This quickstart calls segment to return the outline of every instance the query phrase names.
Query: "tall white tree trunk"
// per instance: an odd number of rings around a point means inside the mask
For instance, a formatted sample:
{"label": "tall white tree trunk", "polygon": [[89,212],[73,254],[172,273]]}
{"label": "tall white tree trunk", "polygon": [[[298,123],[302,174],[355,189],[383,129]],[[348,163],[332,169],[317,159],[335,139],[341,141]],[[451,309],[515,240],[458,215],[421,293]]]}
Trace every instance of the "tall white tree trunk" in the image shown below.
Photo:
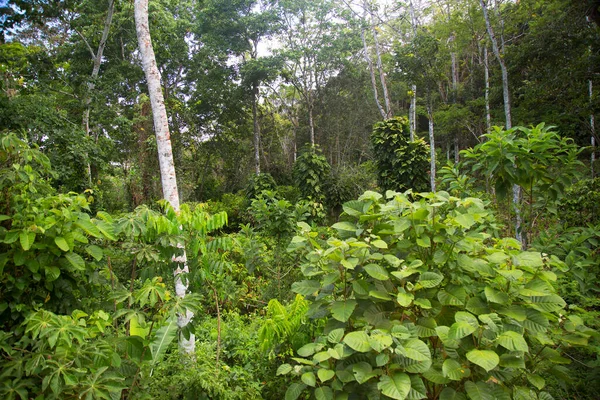
{"label": "tall white tree trunk", "polygon": [[373,36],[376,53],[377,61],[377,67],[379,74],[380,82],[381,82],[386,114],[386,118],[391,118],[392,114],[391,108],[391,104],[387,86],[385,78],[385,73],[383,67],[380,48],[379,44],[378,35],[376,27],[374,13],[370,7],[369,9],[371,20],[371,28]]}
{"label": "tall white tree trunk", "polygon": [[436,191],[435,176],[436,178],[436,157],[435,148],[434,131],[433,108],[430,100],[428,100],[427,109],[429,122],[429,126],[430,152],[430,181],[431,191],[434,192]]}
{"label": "tall white tree trunk", "polygon": [[487,46],[484,46],[484,60],[485,82],[485,98],[486,120],[486,133],[491,133],[491,121],[490,104],[489,99],[490,89],[489,74],[488,51]]}
{"label": "tall white tree trunk", "polygon": [[[134,0],[134,7],[135,22],[139,48],[143,67],[147,81],[152,110],[158,151],[163,197],[169,202],[176,212],[179,211],[179,198],[167,115],[160,81],[161,77],[157,66],[149,29],[148,16],[148,0]],[[175,259],[178,264],[178,268],[174,271],[175,279],[176,293],[178,297],[185,297],[188,287],[187,283],[182,278],[182,274],[189,273],[185,251],[182,256]],[[195,350],[195,338],[192,333],[188,340],[181,334],[179,341],[180,347],[185,353],[193,354]],[[194,316],[188,309],[185,315],[178,315],[178,326],[182,328],[186,327]]]}
{"label": "tall white tree trunk", "polygon": [[254,135],[253,134],[254,150],[255,174],[259,175],[261,171],[260,168],[260,127],[258,119],[258,104],[259,89],[258,84],[253,84],[252,95],[253,96],[252,101],[253,125]]}
{"label": "tall white tree trunk", "polygon": [[[492,26],[489,17],[487,7],[484,0],[480,0],[480,4],[482,8],[487,30],[492,46],[493,50],[501,69],[503,92],[505,116],[505,124],[507,130],[512,128],[511,107],[507,69]],[[513,187],[513,203],[516,217],[515,230],[516,239],[520,241],[525,247],[526,243],[525,238],[521,231],[522,220],[519,206],[521,195],[521,187],[515,184]]]}
{"label": "tall white tree trunk", "polygon": [[361,35],[365,57],[368,64],[371,80],[372,87],[375,100],[379,112],[383,119],[386,119],[387,117],[386,113],[381,104],[379,100],[376,77],[375,76],[374,68],[372,60],[370,56],[369,51],[366,40],[365,33],[365,29],[361,29]]}
{"label": "tall white tree trunk", "polygon": [[[411,102],[409,110],[410,138],[411,141],[414,141],[416,135],[417,125],[416,111],[417,95],[417,87],[414,83],[411,87],[412,95]],[[409,10],[411,18],[411,24],[413,32],[413,37],[416,37],[417,33],[417,21],[413,3],[412,0],[409,3]]]}
{"label": "tall white tree trunk", "polygon": [[505,62],[504,63],[503,55],[500,50],[499,45],[489,18],[487,7],[484,0],[480,0],[480,4],[482,8],[487,30],[492,46],[493,50],[501,69],[503,91],[504,105],[506,124],[506,129],[512,129],[511,106],[508,78],[508,74]]}
{"label": "tall white tree trunk", "polygon": [[314,122],[313,111],[313,107],[312,100],[308,107],[309,126],[310,130],[310,143],[313,148],[315,145],[315,131]]}

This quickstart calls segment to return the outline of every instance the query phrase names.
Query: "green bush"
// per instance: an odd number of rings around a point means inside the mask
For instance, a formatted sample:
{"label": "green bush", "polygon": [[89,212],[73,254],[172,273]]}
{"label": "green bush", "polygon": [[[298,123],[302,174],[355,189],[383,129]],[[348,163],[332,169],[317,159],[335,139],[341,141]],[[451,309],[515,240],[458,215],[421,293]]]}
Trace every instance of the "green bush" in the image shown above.
{"label": "green bush", "polygon": [[319,147],[315,146],[308,146],[304,148],[294,164],[293,169],[293,175],[295,184],[299,188],[301,195],[304,199],[311,200],[316,202],[323,203],[325,199],[325,195],[326,191],[325,186],[330,173],[331,168],[327,160],[322,153]]}
{"label": "green bush", "polygon": [[403,191],[410,189],[416,192],[426,191],[429,187],[429,178],[427,172],[429,168],[429,147],[423,140],[418,138],[414,141],[410,142],[409,124],[406,117],[395,117],[390,119],[376,123],[371,134],[371,143],[373,148],[375,163],[377,168],[379,185],[382,189]]}
{"label": "green bush", "polygon": [[406,194],[388,191],[385,202],[379,193],[369,192],[344,205],[346,220],[332,225],[338,234],[323,241],[307,225],[289,247],[301,251],[306,256],[301,268],[306,279],[292,284],[292,290],[311,299],[308,316],[323,320],[324,328],[314,341],[298,349],[294,365],[282,364],[277,373],[295,375],[301,380],[288,388],[286,399],[296,399],[308,388],[318,399],[363,398],[382,395],[396,399],[438,398],[443,399],[551,399],[550,393],[544,391],[549,375],[564,379],[568,371],[561,365],[569,362],[560,352],[563,347],[585,346],[593,332],[586,328],[579,317],[564,315],[565,301],[556,294],[554,284],[565,266],[558,258],[531,251],[523,252],[515,239],[495,239],[493,234],[498,228],[494,217],[477,198],[458,199],[445,192],[423,193],[418,201],[411,202]]}
{"label": "green bush", "polygon": [[253,174],[249,179],[248,184],[246,188],[246,199],[251,200],[255,199],[264,191],[274,191],[276,188],[276,184],[272,176],[268,173],[263,173],[259,174]]}
{"label": "green bush", "polygon": [[558,210],[559,216],[564,222],[570,226],[585,226],[589,224],[596,225],[600,224],[600,178],[582,180],[576,183],[566,191],[564,198],[562,198],[558,206]]}

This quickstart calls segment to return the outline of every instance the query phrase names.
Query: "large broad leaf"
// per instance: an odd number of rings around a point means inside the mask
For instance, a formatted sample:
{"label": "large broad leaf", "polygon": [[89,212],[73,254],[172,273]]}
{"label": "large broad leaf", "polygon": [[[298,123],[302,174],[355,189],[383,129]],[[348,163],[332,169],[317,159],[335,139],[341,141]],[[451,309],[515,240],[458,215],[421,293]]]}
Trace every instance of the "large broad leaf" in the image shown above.
{"label": "large broad leaf", "polygon": [[454,359],[447,358],[444,362],[442,368],[443,375],[448,378],[452,380],[459,381],[465,378],[470,376],[470,369],[462,365]]}
{"label": "large broad leaf", "polygon": [[464,394],[457,392],[453,389],[448,387],[446,387],[440,394],[439,400],[466,400],[466,398]]}
{"label": "large broad leaf", "polygon": [[483,368],[487,371],[491,370],[497,366],[500,360],[498,355],[494,351],[488,350],[479,350],[475,349],[470,351],[466,355],[467,359],[473,363]]}
{"label": "large broad leaf", "polygon": [[375,279],[382,281],[388,280],[389,278],[388,271],[387,273],[386,269],[377,264],[369,264],[364,266],[364,269],[369,275]]}
{"label": "large broad leaf", "polygon": [[495,399],[490,389],[484,382],[480,382],[474,383],[468,380],[465,384],[465,389],[468,395],[471,400],[495,400]]}
{"label": "large broad leaf", "polygon": [[327,369],[322,368],[318,370],[317,374],[322,383],[334,377],[335,375],[335,371],[328,369]]}
{"label": "large broad leaf", "polygon": [[424,384],[422,380],[419,376],[415,375],[410,375],[411,384],[411,388],[406,398],[408,400],[418,400],[427,398],[427,389]]}
{"label": "large broad leaf", "polygon": [[315,396],[316,400],[333,400],[333,392],[331,388],[326,386],[322,387],[320,387],[315,390]]}
{"label": "large broad leaf", "polygon": [[344,329],[343,328],[339,328],[331,331],[327,336],[328,341],[331,343],[339,343],[343,337],[344,333]]}
{"label": "large broad leaf", "polygon": [[451,340],[461,339],[471,334],[477,330],[473,325],[466,321],[458,321],[451,326],[447,336]]}
{"label": "large broad leaf", "polygon": [[287,374],[292,371],[293,367],[289,364],[286,363],[279,366],[276,372],[276,375],[283,375]]}
{"label": "large broad leaf", "polygon": [[369,336],[363,331],[356,331],[348,334],[342,341],[354,350],[360,352],[367,352],[372,349],[369,343]]}
{"label": "large broad leaf", "polygon": [[545,312],[554,312],[563,309],[566,305],[565,301],[558,295],[553,294],[546,296],[533,296],[529,298],[534,308],[540,311]]}
{"label": "large broad leaf", "polygon": [[503,347],[511,351],[517,351],[528,352],[528,346],[522,334],[512,331],[506,331],[499,336],[496,340],[497,343]]}
{"label": "large broad leaf", "polygon": [[333,318],[339,321],[343,322],[347,322],[358,303],[354,300],[347,300],[345,301],[336,301],[331,307],[331,311]]}
{"label": "large broad leaf", "polygon": [[411,387],[411,382],[410,378],[407,374],[401,373],[396,373],[391,376],[383,375],[380,379],[380,381],[377,386],[380,391],[385,395],[391,398],[399,400],[404,400],[407,396],[410,391]]}
{"label": "large broad leaf", "polygon": [[403,345],[397,347],[396,352],[406,357],[416,361],[426,361],[431,360],[431,356],[429,348],[423,341],[417,339],[413,339],[408,341]]}
{"label": "large broad leaf", "polygon": [[304,296],[308,296],[312,295],[321,288],[321,284],[317,281],[308,280],[304,280],[299,282],[294,282],[292,285],[292,291],[299,294]]}
{"label": "large broad leaf", "polygon": [[392,336],[388,334],[378,333],[372,333],[369,339],[369,344],[376,352],[381,353],[385,349],[391,346],[393,342]]}
{"label": "large broad leaf", "polygon": [[302,373],[301,379],[303,383],[309,386],[314,387],[316,386],[316,378],[314,373],[310,371],[303,374]]}
{"label": "large broad leaf", "polygon": [[366,382],[370,379],[378,375],[377,373],[374,373],[372,368],[370,364],[366,362],[358,362],[352,366],[352,370],[355,378],[358,383],[362,384]]}
{"label": "large broad leaf", "polygon": [[23,250],[28,251],[34,243],[36,235],[34,232],[21,231],[19,236],[20,240],[20,243],[23,249]]}
{"label": "large broad leaf", "polygon": [[67,241],[64,237],[60,237],[60,236],[54,239],[56,245],[63,251],[68,252],[70,249],[69,245]]}
{"label": "large broad leaf", "polygon": [[285,400],[296,400],[301,395],[302,391],[306,388],[306,384],[296,383],[292,383],[288,388],[285,394]]}
{"label": "large broad leaf", "polygon": [[85,263],[82,257],[79,255],[75,253],[71,252],[65,254],[65,257],[74,268],[79,271],[84,271],[85,269]]}
{"label": "large broad leaf", "polygon": [[425,272],[420,275],[419,279],[419,283],[425,288],[431,288],[435,287],[441,283],[443,279],[443,275],[433,272]]}
{"label": "large broad leaf", "polygon": [[489,302],[505,305],[508,303],[509,299],[507,294],[496,290],[490,287],[485,287],[484,292],[486,297]]}
{"label": "large broad leaf", "polygon": [[167,324],[162,326],[156,333],[155,337],[150,344],[150,348],[152,356],[152,364],[156,364],[161,361],[168,347],[177,335],[177,331],[178,327],[176,322],[176,318],[170,318],[167,322]]}
{"label": "large broad leaf", "polygon": [[319,343],[308,343],[297,350],[297,353],[302,357],[309,357],[321,350],[324,346],[323,344]]}
{"label": "large broad leaf", "polygon": [[103,255],[103,249],[98,246],[94,245],[90,245],[85,248],[87,253],[93,257],[96,261],[100,261],[102,259]]}

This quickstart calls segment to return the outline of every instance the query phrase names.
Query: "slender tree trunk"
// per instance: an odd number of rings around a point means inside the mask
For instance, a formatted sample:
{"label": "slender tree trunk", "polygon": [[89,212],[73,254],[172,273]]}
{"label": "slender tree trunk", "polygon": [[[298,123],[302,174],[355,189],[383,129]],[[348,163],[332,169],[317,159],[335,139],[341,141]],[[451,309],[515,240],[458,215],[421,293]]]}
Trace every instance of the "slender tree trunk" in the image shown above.
{"label": "slender tree trunk", "polygon": [[380,48],[378,38],[378,36],[375,24],[375,19],[373,14],[373,10],[369,8],[370,15],[371,19],[371,28],[373,36],[377,59],[377,67],[379,74],[380,82],[381,82],[386,114],[386,119],[392,116],[390,99],[386,82],[385,77],[385,73],[383,67]]}
{"label": "slender tree trunk", "polygon": [[375,100],[379,112],[383,119],[386,119],[387,117],[386,113],[381,104],[379,98],[376,79],[372,60],[370,56],[366,40],[364,28],[361,32],[361,36],[365,55],[365,59],[368,64],[370,74],[372,87]]}
{"label": "slender tree trunk", "polygon": [[484,60],[485,82],[485,98],[486,120],[486,133],[490,134],[491,130],[491,122],[490,103],[489,98],[490,90],[489,73],[488,50],[486,45],[484,48]]}
{"label": "slender tree trunk", "polygon": [[[595,116],[592,109],[590,116],[591,138],[591,172],[592,180],[595,176],[594,164],[595,162],[596,140],[595,120]],[[592,79],[588,80],[589,97],[590,105],[591,105],[593,98],[593,84]]]}
{"label": "slender tree trunk", "polygon": [[[151,103],[158,151],[163,196],[170,204],[177,213],[180,205],[167,115],[160,81],[161,77],[157,66],[149,29],[148,16],[148,0],[134,0],[134,8],[136,29],[143,68],[146,76]],[[182,279],[182,275],[189,272],[185,251],[183,255],[174,259],[178,264],[178,268],[174,271],[176,291],[177,296],[181,298],[185,297],[189,285]],[[195,350],[195,338],[192,333],[188,340],[181,334],[179,341],[180,347],[186,354],[193,354]],[[187,327],[194,314],[187,309],[185,314],[178,315],[178,326],[182,328]]]}
{"label": "slender tree trunk", "polygon": [[[88,90],[85,99],[85,109],[83,117],[83,125],[87,136],[90,136],[91,132],[90,125],[90,112],[92,99],[91,95],[95,88],[95,81],[99,75],[100,67],[102,62],[103,52],[105,48],[114,13],[114,0],[110,0],[108,6],[107,14],[105,20],[102,35],[97,49],[95,53],[94,52],[86,41],[86,44],[92,56],[93,62],[93,67],[90,79],[87,84]],[[88,160],[87,169],[88,181],[91,187],[92,183],[92,170],[90,162]]]}
{"label": "slender tree trunk", "polygon": [[[456,53],[454,51],[451,53],[452,93],[452,98],[453,104],[456,104],[458,99],[458,70]],[[459,141],[458,132],[454,132],[454,162],[458,163],[460,158],[459,153]],[[450,38],[450,42],[452,46],[455,39],[453,33]],[[449,4],[448,7],[448,20],[450,20],[450,15]]]}
{"label": "slender tree trunk", "polygon": [[315,145],[315,131],[313,114],[313,110],[314,106],[312,103],[312,98],[310,103],[308,106],[309,126],[310,128],[310,143],[313,148]]}
{"label": "slender tree trunk", "polygon": [[[413,141],[415,140],[417,128],[416,106],[417,100],[417,87],[414,83],[411,87],[412,95],[409,111],[410,136],[410,140]],[[409,0],[409,9],[411,17],[411,24],[413,32],[413,39],[417,34],[417,22],[413,2]]]}
{"label": "slender tree trunk", "polygon": [[428,122],[429,128],[430,150],[430,179],[431,191],[434,192],[436,191],[435,176],[436,178],[436,158],[435,147],[434,130],[433,109],[430,98],[428,101],[427,108],[429,123]]}
{"label": "slender tree trunk", "polygon": [[[480,0],[480,4],[482,8],[487,30],[492,46],[493,50],[501,69],[503,92],[505,116],[505,124],[507,130],[512,128],[511,107],[507,69],[492,26],[489,17],[487,7],[484,0]],[[521,190],[520,186],[515,184],[513,187],[513,202],[515,210],[516,220],[515,227],[516,239],[520,241],[524,247],[526,246],[525,239],[526,236],[521,233],[522,219],[519,206],[521,197]]]}
{"label": "slender tree trunk", "polygon": [[512,129],[511,106],[508,78],[508,74],[505,62],[504,63],[503,55],[500,50],[499,45],[489,18],[487,7],[484,0],[480,0],[480,4],[482,8],[484,15],[487,31],[492,45],[493,51],[500,65],[502,78],[504,105],[506,124],[506,129]]}
{"label": "slender tree trunk", "polygon": [[253,86],[252,102],[253,124],[254,134],[253,138],[254,146],[254,153],[255,171],[258,176],[261,172],[260,167],[260,127],[258,119],[258,104],[257,106],[259,92],[259,88],[256,82]]}

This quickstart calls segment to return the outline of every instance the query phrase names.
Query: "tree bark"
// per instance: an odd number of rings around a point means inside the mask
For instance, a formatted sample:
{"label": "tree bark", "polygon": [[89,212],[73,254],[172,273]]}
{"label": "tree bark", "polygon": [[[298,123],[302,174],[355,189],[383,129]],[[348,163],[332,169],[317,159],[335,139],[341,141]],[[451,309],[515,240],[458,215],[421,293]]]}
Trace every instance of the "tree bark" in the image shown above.
{"label": "tree bark", "polygon": [[485,82],[485,98],[486,120],[486,133],[490,134],[491,130],[491,120],[490,105],[489,98],[490,90],[489,73],[488,52],[487,45],[484,48],[484,60]]}
{"label": "tree bark", "polygon": [[431,191],[434,192],[436,191],[435,176],[436,178],[436,160],[435,147],[434,130],[433,109],[430,98],[428,101],[427,108],[429,123],[430,154],[430,179]]}
{"label": "tree bark", "polygon": [[[148,0],[134,0],[134,10],[136,30],[143,67],[147,81],[152,110],[158,151],[163,196],[170,204],[177,213],[180,205],[167,115],[160,81],[161,77],[157,66],[149,29],[148,14]],[[179,265],[174,272],[177,297],[184,298],[189,285],[182,279],[182,275],[189,272],[185,251],[183,255],[173,259]],[[179,341],[180,348],[187,354],[193,354],[195,350],[195,338],[192,333],[188,340],[181,334]],[[178,326],[182,328],[187,327],[194,314],[187,310],[185,315],[178,315]]]}
{"label": "tree bark", "polygon": [[[417,127],[416,108],[417,98],[417,87],[414,83],[411,87],[412,95],[409,111],[410,136],[410,140],[414,141],[415,139]],[[414,7],[412,0],[409,3],[409,8],[411,19],[411,25],[413,32],[413,37],[416,37],[417,31],[417,22]]]}
{"label": "tree bark", "polygon": [[375,24],[375,19],[373,14],[373,10],[369,8],[369,11],[371,19],[371,28],[373,36],[377,59],[377,67],[379,74],[380,82],[381,82],[386,114],[386,119],[391,118],[392,115],[391,110],[391,105],[389,95],[385,78],[385,73],[383,67],[377,32]]}
{"label": "tree bark", "polygon": [[[94,79],[97,79],[102,61],[103,53],[107,41],[114,12],[114,0],[110,0],[108,6],[107,14],[105,20],[102,35],[97,49],[95,53],[94,52],[89,44],[82,35],[80,35],[86,44],[91,54],[93,62],[93,69],[87,84],[88,90],[85,99],[85,109],[83,117],[83,125],[87,136],[90,136],[91,131],[90,126],[90,111],[92,99],[91,95],[95,87]],[[87,168],[88,182],[91,187],[92,184],[92,171],[91,164],[88,160]]]}
{"label": "tree bark", "polygon": [[[507,130],[512,129],[511,106],[507,69],[501,52],[492,26],[489,17],[487,7],[484,0],[480,0],[480,4],[482,8],[488,34],[492,45],[493,51],[500,65],[502,78],[504,104],[505,118],[505,125]],[[521,190],[520,186],[515,184],[513,187],[513,202],[515,210],[516,219],[515,228],[515,233],[516,239],[520,241],[525,248],[525,235],[522,234],[521,230],[522,220],[519,206],[521,195]]]}
{"label": "tree bark", "polygon": [[254,152],[255,172],[257,176],[261,173],[260,166],[260,127],[258,119],[258,107],[257,103],[258,101],[259,89],[258,84],[254,83],[252,91],[252,103],[253,123],[254,134],[253,136],[254,148]]}
{"label": "tree bark", "polygon": [[387,117],[386,113],[381,104],[379,98],[376,79],[372,60],[369,54],[368,48],[365,35],[365,31],[364,28],[361,32],[361,36],[365,55],[365,59],[368,64],[370,74],[372,87],[375,100],[379,112],[383,119],[386,119]]}
{"label": "tree bark", "polygon": [[512,129],[511,106],[508,78],[508,74],[505,62],[504,63],[503,55],[500,50],[499,45],[489,18],[487,7],[484,0],[480,0],[480,4],[482,8],[488,34],[492,45],[493,51],[500,65],[502,77],[503,94],[506,125],[506,129]]}

